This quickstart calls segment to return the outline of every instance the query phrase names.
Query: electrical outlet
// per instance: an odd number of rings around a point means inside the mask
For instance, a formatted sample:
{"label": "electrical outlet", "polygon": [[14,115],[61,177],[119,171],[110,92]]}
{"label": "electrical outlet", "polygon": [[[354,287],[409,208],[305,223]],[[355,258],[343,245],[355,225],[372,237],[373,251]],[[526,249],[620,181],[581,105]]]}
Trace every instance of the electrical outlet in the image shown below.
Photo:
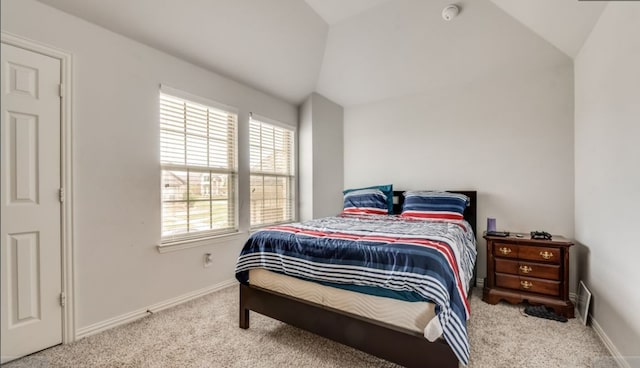
{"label": "electrical outlet", "polygon": [[204,256],[204,260],[203,264],[205,268],[209,267],[213,262],[212,254],[210,253],[205,253]]}

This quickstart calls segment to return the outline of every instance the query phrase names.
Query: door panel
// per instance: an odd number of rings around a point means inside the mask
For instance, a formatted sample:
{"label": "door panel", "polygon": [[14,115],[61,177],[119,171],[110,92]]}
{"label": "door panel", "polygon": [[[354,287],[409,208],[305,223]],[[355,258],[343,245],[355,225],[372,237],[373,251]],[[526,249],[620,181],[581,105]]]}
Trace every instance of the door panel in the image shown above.
{"label": "door panel", "polygon": [[7,283],[9,287],[9,295],[12,302],[9,306],[9,315],[13,317],[9,322],[9,328],[13,328],[17,325],[40,319],[41,314],[39,309],[40,301],[39,253],[39,239],[37,231],[32,233],[16,234],[10,234],[10,245],[8,251],[8,278]]}
{"label": "door panel", "polygon": [[1,303],[1,358],[3,362],[58,344],[62,342],[62,311],[60,299],[62,281],[61,272],[61,205],[59,199],[60,177],[60,104],[59,87],[61,79],[60,60],[3,43],[1,51],[1,93],[2,103],[0,135],[0,209],[1,229],[0,233],[1,287],[0,293]]}
{"label": "door panel", "polygon": [[38,130],[37,116],[17,113],[8,111],[8,116],[10,125],[9,130],[10,137],[9,144],[9,153],[7,158],[10,163],[9,175],[12,179],[8,184],[10,188],[10,195],[9,204],[24,203],[30,203],[37,204],[38,160],[37,134]]}

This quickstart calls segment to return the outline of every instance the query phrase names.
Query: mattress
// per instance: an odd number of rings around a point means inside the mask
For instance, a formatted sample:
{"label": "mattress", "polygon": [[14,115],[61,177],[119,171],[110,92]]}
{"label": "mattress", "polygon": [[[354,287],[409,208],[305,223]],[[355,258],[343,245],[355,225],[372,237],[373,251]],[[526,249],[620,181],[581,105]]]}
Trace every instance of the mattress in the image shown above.
{"label": "mattress", "polygon": [[[329,295],[315,296],[312,302],[356,315],[360,315],[411,331],[419,331],[429,342],[443,337],[461,362],[467,365],[470,351],[466,327],[470,312],[467,291],[472,275],[477,252],[475,236],[469,223],[463,220],[434,221],[385,215],[344,215],[310,220],[305,222],[271,226],[254,232],[244,245],[236,265],[236,279],[242,283],[251,283],[249,270],[262,269],[331,287],[393,300],[383,300],[413,307],[419,302],[432,303],[430,316],[422,310],[398,313],[399,304],[385,305],[382,309],[377,302],[356,305],[353,301],[355,293],[339,301]],[[304,285],[301,295],[309,294]],[[299,297],[297,290],[292,296]]]}
{"label": "mattress", "polygon": [[249,274],[249,284],[318,304],[389,324],[422,334],[428,322],[435,317],[435,304],[427,302],[410,302],[378,296],[359,293],[323,285],[313,282],[303,280],[262,269],[250,269]]}

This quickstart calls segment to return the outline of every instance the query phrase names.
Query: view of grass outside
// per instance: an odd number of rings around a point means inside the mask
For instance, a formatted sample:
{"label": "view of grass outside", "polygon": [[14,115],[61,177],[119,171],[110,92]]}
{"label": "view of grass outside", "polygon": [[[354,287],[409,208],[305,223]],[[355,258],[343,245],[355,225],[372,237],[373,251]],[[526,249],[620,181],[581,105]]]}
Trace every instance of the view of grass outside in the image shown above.
{"label": "view of grass outside", "polygon": [[290,212],[291,204],[290,186],[289,184],[290,180],[288,177],[263,175],[251,175],[250,179],[251,193],[251,223],[253,226],[268,223],[276,223],[289,220],[291,216]]}
{"label": "view of grass outside", "polygon": [[216,174],[209,171],[195,171],[163,170],[163,200],[162,217],[163,236],[184,233],[212,230],[224,229],[232,227],[233,221],[233,211],[229,211],[229,174]]}

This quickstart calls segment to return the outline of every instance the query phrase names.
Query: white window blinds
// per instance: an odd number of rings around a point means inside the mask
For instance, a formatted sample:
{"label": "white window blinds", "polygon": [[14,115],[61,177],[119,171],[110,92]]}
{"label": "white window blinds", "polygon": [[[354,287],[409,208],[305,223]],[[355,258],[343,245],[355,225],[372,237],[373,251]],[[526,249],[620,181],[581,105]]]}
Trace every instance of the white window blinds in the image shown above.
{"label": "white window blinds", "polygon": [[162,173],[162,232],[163,242],[169,242],[181,239],[237,231],[236,196],[237,167],[236,162],[236,149],[237,113],[195,102],[176,96],[177,92],[172,90],[172,94],[166,94],[164,86],[160,95],[160,153]]}
{"label": "white window blinds", "polygon": [[289,222],[295,220],[295,155],[294,130],[265,122],[264,119],[252,116],[250,120],[250,210],[251,226],[254,227],[278,223]]}

